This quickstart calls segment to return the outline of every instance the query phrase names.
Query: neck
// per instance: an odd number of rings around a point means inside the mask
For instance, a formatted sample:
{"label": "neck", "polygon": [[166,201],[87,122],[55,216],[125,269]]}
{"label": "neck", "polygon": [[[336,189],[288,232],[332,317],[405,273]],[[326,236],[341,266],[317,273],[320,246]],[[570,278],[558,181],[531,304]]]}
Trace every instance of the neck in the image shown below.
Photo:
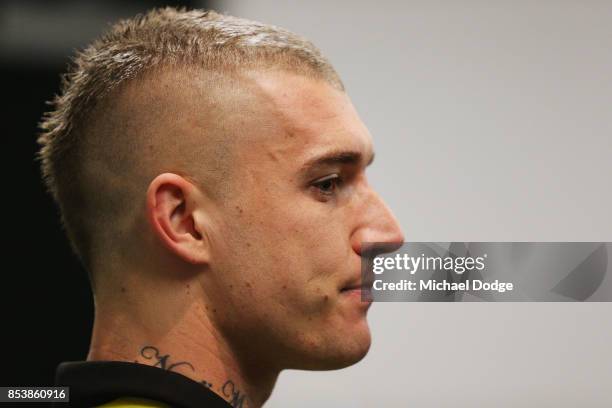
{"label": "neck", "polygon": [[[219,395],[234,407],[259,408],[270,396],[280,370],[271,369],[264,364],[240,361],[239,357],[232,351],[223,337],[215,328],[208,315],[210,309],[202,299],[192,296],[190,285],[183,282],[179,291],[167,289],[164,293],[143,291],[139,284],[139,292],[131,291],[124,285],[118,294],[114,294],[112,298],[96,296],[96,312],[91,344],[87,360],[127,361],[140,363],[179,373],[199,383]],[[156,293],[156,296],[143,296],[142,293]],[[164,311],[162,316],[154,311]]]}

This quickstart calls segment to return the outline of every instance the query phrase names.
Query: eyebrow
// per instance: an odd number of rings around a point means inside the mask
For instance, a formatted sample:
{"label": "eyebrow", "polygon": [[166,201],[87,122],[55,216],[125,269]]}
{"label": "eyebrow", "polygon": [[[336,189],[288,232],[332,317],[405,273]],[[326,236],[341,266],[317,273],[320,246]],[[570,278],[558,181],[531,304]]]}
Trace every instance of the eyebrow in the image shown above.
{"label": "eyebrow", "polygon": [[[321,166],[338,164],[359,165],[363,160],[363,155],[360,151],[344,150],[339,151],[333,151],[310,159],[302,166],[302,170],[307,170]],[[366,167],[370,165],[373,161],[375,155],[373,151],[366,163]]]}

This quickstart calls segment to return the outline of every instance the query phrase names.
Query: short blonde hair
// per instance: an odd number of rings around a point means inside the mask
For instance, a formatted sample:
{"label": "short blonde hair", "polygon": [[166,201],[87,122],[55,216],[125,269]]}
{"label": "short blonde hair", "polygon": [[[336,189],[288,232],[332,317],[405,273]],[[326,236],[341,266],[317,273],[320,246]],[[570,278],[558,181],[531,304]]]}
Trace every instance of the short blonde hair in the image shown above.
{"label": "short blonde hair", "polygon": [[210,11],[164,8],[152,10],[143,15],[118,22],[104,35],[76,55],[68,73],[63,76],[61,93],[51,102],[53,109],[44,116],[40,126],[42,130],[37,142],[41,145],[38,158],[41,162],[42,175],[47,188],[59,205],[63,224],[74,251],[87,268],[87,241],[96,231],[87,230],[70,214],[83,210],[87,200],[99,200],[101,197],[88,197],[79,186],[78,174],[82,159],[77,148],[88,135],[82,131],[84,119],[110,92],[156,68],[168,66],[193,66],[220,73],[247,68],[275,67],[321,79],[338,89],[344,90],[342,83],[332,66],[312,43],[282,28],[220,14]]}

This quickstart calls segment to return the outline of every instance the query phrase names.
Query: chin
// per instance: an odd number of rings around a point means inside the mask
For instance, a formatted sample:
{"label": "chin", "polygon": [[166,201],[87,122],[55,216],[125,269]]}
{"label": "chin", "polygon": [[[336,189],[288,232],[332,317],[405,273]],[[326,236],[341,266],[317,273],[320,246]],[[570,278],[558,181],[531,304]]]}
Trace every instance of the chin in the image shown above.
{"label": "chin", "polygon": [[337,357],[333,362],[328,369],[339,369],[351,366],[357,363],[363,359],[367,354],[370,348],[371,344],[371,339],[368,331],[367,339],[356,341],[349,345],[340,352]]}
{"label": "chin", "polygon": [[305,363],[295,368],[307,370],[333,370],[345,368],[355,364],[362,360],[367,354],[371,345],[371,336],[367,323],[358,330],[353,330],[338,337],[340,333],[336,332],[333,339],[326,339],[325,344],[321,344],[320,352],[315,355],[310,355],[302,361]]}

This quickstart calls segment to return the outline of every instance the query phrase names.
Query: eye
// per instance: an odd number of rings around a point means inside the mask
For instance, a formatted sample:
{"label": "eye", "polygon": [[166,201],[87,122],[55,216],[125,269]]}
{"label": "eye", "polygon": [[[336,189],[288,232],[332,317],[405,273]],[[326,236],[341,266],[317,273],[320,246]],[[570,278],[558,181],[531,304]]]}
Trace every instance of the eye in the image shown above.
{"label": "eye", "polygon": [[342,181],[341,177],[337,174],[333,174],[322,178],[316,181],[312,184],[316,189],[318,193],[326,196],[330,196],[334,194],[340,185]]}

